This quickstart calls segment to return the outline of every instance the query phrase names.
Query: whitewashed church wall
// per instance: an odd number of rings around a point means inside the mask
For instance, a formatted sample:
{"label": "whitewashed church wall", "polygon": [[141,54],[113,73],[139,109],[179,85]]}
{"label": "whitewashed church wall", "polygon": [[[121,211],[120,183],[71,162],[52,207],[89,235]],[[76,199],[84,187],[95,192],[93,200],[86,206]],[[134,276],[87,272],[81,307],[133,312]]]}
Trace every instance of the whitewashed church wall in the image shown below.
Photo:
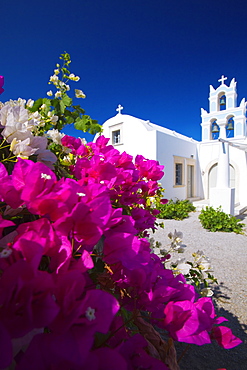
{"label": "whitewashed church wall", "polygon": [[208,163],[209,164],[216,163],[218,162],[219,152],[219,142],[217,141],[212,141],[208,142],[199,144],[199,157],[201,169],[201,171],[205,173],[207,170]]}
{"label": "whitewashed church wall", "polygon": [[[239,202],[241,206],[247,204],[247,160],[245,152],[234,147],[230,145],[229,148],[229,158],[231,166],[233,166],[235,175],[235,204]],[[219,141],[210,141],[212,142],[203,143],[199,144],[199,157],[201,169],[204,195],[206,199],[209,197],[210,186],[209,179],[209,175],[210,171],[214,165],[218,163],[219,153]]]}
{"label": "whitewashed church wall", "polygon": [[[148,131],[139,119],[126,115],[118,115],[106,121],[103,126],[103,136],[110,138],[109,144],[113,144],[115,148],[121,152],[121,153],[125,151],[129,154],[135,157],[140,154],[149,159],[156,159],[156,131],[152,130]],[[114,145],[113,138],[113,132],[119,130],[120,132],[120,142]]]}
{"label": "whitewashed church wall", "polygon": [[211,141],[206,143],[201,143],[200,142],[198,151],[199,155],[199,161],[201,170],[201,174],[203,191],[203,198],[208,199],[209,197],[209,173],[211,169],[214,165],[218,163],[219,153],[219,143],[215,141]]}
{"label": "whitewashed church wall", "polygon": [[[195,142],[191,142],[183,140],[174,136],[168,135],[161,132],[157,132],[157,159],[164,167],[165,175],[161,181],[162,185],[165,189],[165,197],[170,198],[187,199],[187,163],[195,163],[195,182],[194,191],[197,192],[198,188],[198,170],[196,165],[197,157],[197,146]],[[175,162],[178,157],[183,166],[183,180],[181,186],[175,186]]]}
{"label": "whitewashed church wall", "polygon": [[115,148],[122,152],[125,151],[129,154],[133,156],[134,158],[138,155],[142,155],[148,159],[156,159],[156,134],[155,130],[151,131],[147,131],[145,127],[141,124],[136,121],[134,122],[128,121],[124,122],[123,129],[123,138],[122,145],[115,145]]}
{"label": "whitewashed church wall", "polygon": [[235,188],[236,188],[235,192],[237,193],[235,198],[235,203],[238,202],[242,205],[246,205],[247,203],[247,154],[243,151],[230,146],[229,150],[230,162],[233,167],[234,167],[235,173]]}

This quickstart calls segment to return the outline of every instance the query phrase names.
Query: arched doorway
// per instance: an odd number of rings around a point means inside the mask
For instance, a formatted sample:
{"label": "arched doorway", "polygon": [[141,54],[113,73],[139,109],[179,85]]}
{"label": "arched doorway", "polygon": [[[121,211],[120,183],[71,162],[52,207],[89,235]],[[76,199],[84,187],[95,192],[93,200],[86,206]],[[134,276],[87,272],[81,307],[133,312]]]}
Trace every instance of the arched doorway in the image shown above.
{"label": "arched doorway", "polygon": [[[208,198],[210,198],[210,189],[216,187],[217,179],[217,175],[218,163],[215,163],[210,169],[208,175]],[[230,188],[235,188],[235,171],[234,167],[230,164]]]}

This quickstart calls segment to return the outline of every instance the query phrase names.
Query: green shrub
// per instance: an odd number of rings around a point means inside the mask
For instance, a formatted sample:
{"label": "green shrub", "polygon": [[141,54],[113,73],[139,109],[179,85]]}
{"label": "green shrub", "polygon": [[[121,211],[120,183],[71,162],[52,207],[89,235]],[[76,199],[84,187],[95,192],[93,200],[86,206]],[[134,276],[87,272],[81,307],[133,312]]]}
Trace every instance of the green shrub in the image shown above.
{"label": "green shrub", "polygon": [[188,217],[189,213],[190,212],[195,211],[196,208],[193,205],[189,200],[178,200],[178,199],[175,201],[171,199],[167,204],[161,204],[157,205],[157,209],[161,212],[160,213],[157,218],[164,219],[170,219],[183,220],[183,219]]}
{"label": "green shrub", "polygon": [[224,213],[220,207],[216,209],[212,207],[206,207],[206,209],[201,211],[200,216],[199,214],[199,219],[203,227],[208,230],[214,232],[218,231],[229,232],[234,232],[238,234],[243,234],[243,230],[244,224],[240,222],[241,221],[237,219],[229,214]]}

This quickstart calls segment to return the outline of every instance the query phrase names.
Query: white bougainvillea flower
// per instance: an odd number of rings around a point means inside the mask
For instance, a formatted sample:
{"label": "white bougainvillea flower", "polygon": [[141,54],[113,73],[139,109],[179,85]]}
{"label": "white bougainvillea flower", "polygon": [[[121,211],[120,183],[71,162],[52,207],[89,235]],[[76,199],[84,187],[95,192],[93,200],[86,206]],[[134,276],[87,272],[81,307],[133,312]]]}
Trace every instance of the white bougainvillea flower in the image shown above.
{"label": "white bougainvillea flower", "polygon": [[52,115],[50,119],[52,123],[53,121],[53,123],[57,122],[59,117],[55,115]]}
{"label": "white bougainvillea flower", "polygon": [[185,251],[186,245],[184,244],[179,244],[173,247],[173,249],[179,253],[183,253]]}
{"label": "white bougainvillea flower", "polygon": [[75,97],[78,98],[85,98],[86,96],[83,92],[82,90],[76,89],[75,90]]}
{"label": "white bougainvillea flower", "polygon": [[51,83],[57,84],[58,80],[58,76],[55,74],[52,76],[50,76],[50,82],[53,82]]}
{"label": "white bougainvillea flower", "polygon": [[46,137],[42,136],[32,136],[30,140],[30,146],[37,149],[36,155],[37,154],[41,153],[46,150],[48,142]]}
{"label": "white bougainvillea flower", "polygon": [[61,91],[57,91],[55,94],[55,98],[58,98],[62,96],[62,95]]}
{"label": "white bougainvillea flower", "polygon": [[188,274],[190,270],[191,266],[187,263],[186,264],[186,259],[184,258],[180,259],[178,259],[175,263],[176,266],[175,271],[176,273],[180,273],[184,275]]}
{"label": "white bougainvillea flower", "polygon": [[213,271],[212,268],[211,264],[211,260],[205,255],[203,251],[199,250],[198,251],[192,254],[194,258],[196,264],[199,268],[205,272]]}
{"label": "white bougainvillea flower", "polygon": [[85,138],[80,138],[79,136],[79,138],[84,146],[85,144],[86,146],[87,142]]}
{"label": "white bougainvillea flower", "polygon": [[66,135],[60,132],[58,131],[60,130],[54,129],[52,130],[47,131],[47,132],[46,136],[51,139],[54,143],[61,145],[62,145],[61,142],[62,137],[63,137]]}
{"label": "white bougainvillea flower", "polygon": [[2,107],[0,111],[0,120],[1,126],[6,126],[7,119],[10,107],[10,105],[6,105]]}
{"label": "white bougainvillea flower", "polygon": [[178,241],[176,242],[181,242],[183,237],[183,233],[178,231],[175,229],[174,233],[171,233],[171,231],[168,235],[169,238]]}
{"label": "white bougainvillea flower", "polygon": [[205,272],[208,271],[212,271],[211,268],[211,262],[209,258],[205,256],[204,258],[204,256],[200,258],[197,262],[198,266]]}
{"label": "white bougainvillea flower", "polygon": [[10,108],[10,110],[8,114],[6,125],[8,124],[12,124],[18,122],[25,124],[28,122],[29,117],[28,113],[29,113],[27,109],[25,109],[24,105],[17,105],[15,106]]}
{"label": "white bougainvillea flower", "polygon": [[11,143],[14,137],[18,140],[24,140],[32,135],[30,131],[33,129],[35,123],[34,120],[30,119],[29,115],[29,111],[22,105],[16,105],[12,106],[11,104],[7,104],[1,111],[1,122],[3,126],[6,126],[2,132],[2,136],[6,139],[8,143]]}
{"label": "white bougainvillea flower", "polygon": [[12,149],[13,154],[17,157],[20,157],[26,159],[30,156],[34,154],[37,150],[37,148],[32,148],[30,145],[30,138],[28,138],[22,141],[16,141],[16,142]]}
{"label": "white bougainvillea flower", "polygon": [[73,73],[71,74],[67,77],[71,80],[75,81],[79,81],[80,79],[80,77],[79,76],[75,76]]}
{"label": "white bougainvillea flower", "polygon": [[53,94],[53,93],[50,89],[47,93],[48,96],[52,96]]}
{"label": "white bougainvillea flower", "polygon": [[43,163],[48,167],[53,170],[54,170],[53,162],[54,164],[57,160],[57,159],[56,155],[49,150],[48,149],[42,152],[37,155],[37,161]]}
{"label": "white bougainvillea flower", "polygon": [[9,143],[11,143],[14,138],[16,138],[16,140],[22,141],[32,136],[31,132],[27,129],[27,126],[19,122],[17,122],[10,125],[6,125],[4,130],[2,131],[2,135],[6,140]]}
{"label": "white bougainvillea flower", "polygon": [[175,250],[180,253],[183,253],[186,246],[185,244],[182,244],[183,233],[178,231],[175,229],[174,233],[169,232],[168,236],[171,240],[171,249]]}
{"label": "white bougainvillea flower", "polygon": [[30,99],[29,99],[26,104],[27,107],[32,108],[33,104],[34,104],[34,100]]}
{"label": "white bougainvillea flower", "polygon": [[209,297],[213,296],[214,293],[213,292],[210,288],[206,287],[207,288],[203,288],[200,293],[201,293],[201,295],[205,297]]}

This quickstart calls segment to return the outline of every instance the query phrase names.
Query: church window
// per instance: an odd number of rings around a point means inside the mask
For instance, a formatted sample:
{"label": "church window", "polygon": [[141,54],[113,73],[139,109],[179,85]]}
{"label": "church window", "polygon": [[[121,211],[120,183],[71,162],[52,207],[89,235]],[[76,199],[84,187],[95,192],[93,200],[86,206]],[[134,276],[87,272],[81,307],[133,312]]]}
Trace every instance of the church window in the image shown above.
{"label": "church window", "polygon": [[216,120],[214,120],[211,125],[211,132],[212,140],[217,140],[219,137],[219,132],[220,130]]}
{"label": "church window", "polygon": [[226,136],[227,138],[231,138],[234,137],[234,120],[232,116],[230,119],[229,117],[226,127]]}
{"label": "church window", "polygon": [[182,163],[176,163],[175,166],[175,185],[182,185],[182,175],[183,167]]}
{"label": "church window", "polygon": [[185,187],[185,178],[186,158],[178,156],[174,156],[174,183],[173,187]]}
{"label": "church window", "polygon": [[113,145],[120,144],[120,130],[116,130],[112,132],[112,141]]}
{"label": "church window", "polygon": [[221,111],[226,109],[226,97],[227,96],[223,95],[219,98],[219,102],[220,110]]}

